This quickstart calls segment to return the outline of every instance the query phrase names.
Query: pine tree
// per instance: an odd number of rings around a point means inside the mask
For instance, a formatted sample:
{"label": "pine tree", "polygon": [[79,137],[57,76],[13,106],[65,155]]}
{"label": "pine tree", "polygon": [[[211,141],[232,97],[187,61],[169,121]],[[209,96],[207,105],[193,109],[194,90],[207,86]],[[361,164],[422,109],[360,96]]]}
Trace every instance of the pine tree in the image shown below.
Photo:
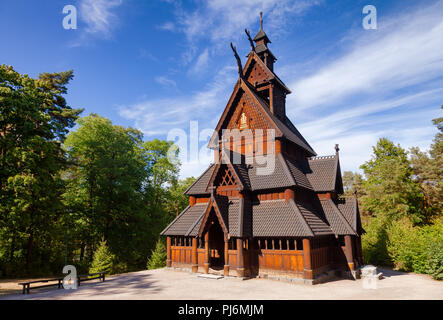
{"label": "pine tree", "polygon": [[385,138],[381,138],[373,149],[373,154],[372,159],[366,162],[360,167],[364,172],[366,178],[362,183],[365,194],[362,198],[362,203],[366,211],[372,216],[385,215],[389,218],[397,219],[403,216],[407,216],[413,223],[417,224],[423,222],[424,218],[423,202],[420,187],[412,178],[413,172],[405,150],[398,145]]}
{"label": "pine tree", "polygon": [[422,191],[425,205],[426,221],[429,222],[434,218],[442,213],[443,209],[443,127],[443,118],[437,118],[432,120],[434,124],[438,128],[439,132],[436,134],[428,152],[423,152],[417,147],[411,148],[411,161],[414,172],[414,180],[419,183]]}
{"label": "pine tree", "polygon": [[89,273],[93,273],[102,272],[111,273],[113,268],[115,257],[111,252],[109,249],[105,240],[100,241],[100,245],[95,252],[93,258],[92,264],[89,270]]}
{"label": "pine tree", "polygon": [[157,242],[155,250],[153,250],[151,256],[148,261],[147,265],[147,269],[156,269],[165,267],[166,263],[166,258],[167,254],[166,253],[166,248],[161,238]]}

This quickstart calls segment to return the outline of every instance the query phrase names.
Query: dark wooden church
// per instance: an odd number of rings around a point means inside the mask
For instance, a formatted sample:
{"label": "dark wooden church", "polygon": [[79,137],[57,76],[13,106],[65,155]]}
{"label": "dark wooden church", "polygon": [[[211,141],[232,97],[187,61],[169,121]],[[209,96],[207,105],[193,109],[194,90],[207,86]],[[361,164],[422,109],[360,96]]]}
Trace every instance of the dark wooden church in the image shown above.
{"label": "dark wooden church", "polygon": [[[245,66],[241,67],[241,61],[232,45],[239,69],[239,78],[208,146],[214,150],[215,161],[184,193],[189,196],[189,206],[160,234],[167,237],[167,266],[206,273],[222,273],[226,276],[250,277],[256,276],[300,281],[313,284],[324,281],[338,275],[355,275],[355,271],[362,263],[361,236],[363,232],[356,197],[344,198],[339,158],[339,149],[337,144],[333,155],[319,157],[286,115],[286,95],[292,93],[274,72],[275,57],[268,47],[270,40],[264,31],[261,18],[260,30],[252,40],[247,32],[251,47]],[[259,152],[257,130],[265,132],[260,140],[264,156],[272,156],[273,165],[268,174],[263,174],[264,164],[254,160],[254,155]],[[239,132],[241,138],[223,136],[226,129]],[[269,139],[265,133],[272,130],[276,139]],[[247,131],[252,133],[252,137],[240,134]]]}

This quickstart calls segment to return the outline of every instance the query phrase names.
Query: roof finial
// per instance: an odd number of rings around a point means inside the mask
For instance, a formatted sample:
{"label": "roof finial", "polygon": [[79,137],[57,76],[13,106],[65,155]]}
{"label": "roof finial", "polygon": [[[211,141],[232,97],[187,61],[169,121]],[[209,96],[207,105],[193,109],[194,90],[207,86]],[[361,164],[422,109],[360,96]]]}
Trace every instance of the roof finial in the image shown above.
{"label": "roof finial", "polygon": [[335,150],[337,155],[340,149],[339,148],[339,144],[335,144]]}
{"label": "roof finial", "polygon": [[255,47],[252,39],[250,35],[250,32],[246,29],[245,28],[245,32],[247,35],[248,39],[250,43],[251,49],[253,51],[255,51]]}
{"label": "roof finial", "polygon": [[231,41],[230,45],[232,50],[233,50],[234,54],[235,57],[237,62],[238,68],[238,73],[240,78],[244,77],[243,76],[242,72],[243,72],[241,61],[241,60],[237,53],[235,45],[234,47]]}
{"label": "roof finial", "polygon": [[263,12],[260,12],[260,30],[263,30]]}

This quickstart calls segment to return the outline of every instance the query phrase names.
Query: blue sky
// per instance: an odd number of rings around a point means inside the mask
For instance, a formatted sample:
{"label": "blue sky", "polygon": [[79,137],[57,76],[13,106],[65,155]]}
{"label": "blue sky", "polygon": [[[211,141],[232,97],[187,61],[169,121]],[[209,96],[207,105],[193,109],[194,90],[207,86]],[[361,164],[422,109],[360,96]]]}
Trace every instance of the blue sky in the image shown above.
{"label": "blue sky", "polygon": [[[270,48],[277,58],[275,71],[292,91],[287,100],[287,114],[320,156],[332,154],[335,142],[340,144],[342,170],[357,171],[359,166],[370,157],[371,149],[379,137],[387,137],[406,148],[418,146],[426,150],[436,132],[430,119],[440,116],[443,95],[443,2],[403,0],[286,1],[282,0],[246,1],[211,0],[207,1],[77,0],[0,0],[0,63],[14,66],[18,72],[36,76],[42,72],[53,72],[74,69],[75,77],[69,87],[68,101],[71,106],[85,108],[84,115],[94,112],[109,118],[116,124],[135,127],[143,131],[146,139],[166,138],[169,131],[176,128],[189,132],[190,121],[198,121],[199,130],[214,128],[226,104],[236,80],[236,63],[228,43],[234,42],[244,62],[250,46],[243,31],[247,27],[254,36],[259,27],[259,12],[264,11],[264,28],[271,40]],[[362,26],[362,8],[370,3],[377,8],[377,30],[365,30]],[[78,21],[77,30],[65,30],[62,25],[64,6],[71,4],[77,8]],[[211,160],[211,156],[202,156],[198,162],[192,161],[183,166],[181,176],[199,175]]]}

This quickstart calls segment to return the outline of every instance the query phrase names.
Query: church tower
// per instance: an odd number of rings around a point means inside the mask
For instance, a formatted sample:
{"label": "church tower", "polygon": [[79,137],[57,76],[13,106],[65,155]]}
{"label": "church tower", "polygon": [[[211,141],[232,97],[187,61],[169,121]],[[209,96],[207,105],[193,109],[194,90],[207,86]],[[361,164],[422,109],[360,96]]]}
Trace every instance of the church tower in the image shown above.
{"label": "church tower", "polygon": [[[194,272],[215,273],[245,277],[261,276],[265,277],[288,278],[312,284],[323,281],[337,271],[344,275],[355,276],[357,267],[362,264],[361,239],[362,230],[356,197],[342,199],[343,189],[339,159],[339,149],[337,144],[333,155],[319,157],[286,115],[286,96],[292,93],[276,74],[274,66],[276,59],[268,46],[271,42],[263,28],[263,17],[260,13],[260,29],[253,39],[246,30],[251,49],[243,66],[235,47],[231,44],[238,67],[238,79],[210,140],[208,147],[214,150],[214,161],[184,193],[189,196],[189,206],[160,233],[167,237],[167,267],[188,268]],[[259,153],[266,155],[270,161],[263,164],[255,159]],[[257,148],[261,142],[262,148]]]}

